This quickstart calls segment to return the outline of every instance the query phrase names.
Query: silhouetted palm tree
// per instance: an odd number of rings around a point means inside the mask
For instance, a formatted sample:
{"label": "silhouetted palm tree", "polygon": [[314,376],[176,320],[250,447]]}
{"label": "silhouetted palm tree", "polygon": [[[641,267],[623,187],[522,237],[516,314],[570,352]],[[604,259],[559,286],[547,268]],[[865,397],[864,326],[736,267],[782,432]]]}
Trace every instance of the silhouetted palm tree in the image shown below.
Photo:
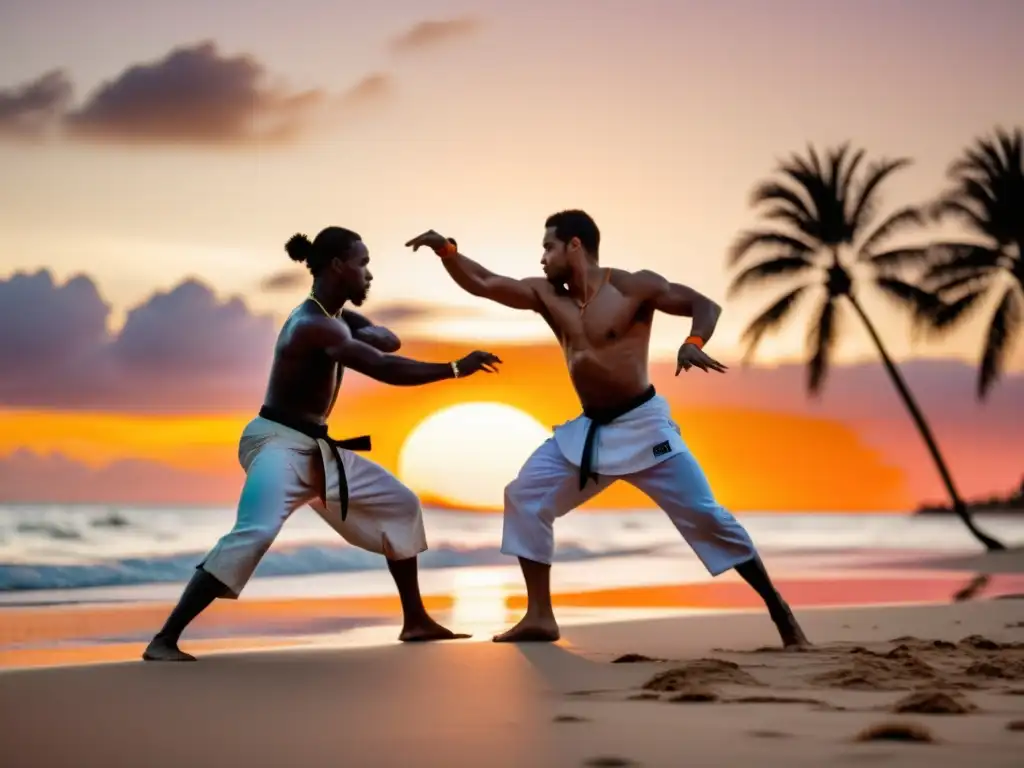
{"label": "silhouetted palm tree", "polygon": [[900,231],[923,223],[922,213],[914,207],[902,208],[871,229],[878,204],[878,189],[890,175],[911,163],[908,159],[882,160],[857,173],[866,153],[862,150],[852,153],[845,144],[822,156],[811,146],[805,158],[795,155],[780,165],[776,177],[759,185],[752,194],[752,205],[762,209],[762,218],[771,224],[768,228],[742,233],[730,251],[730,264],[739,267],[756,258],[758,252],[765,256],[736,275],[730,287],[730,295],[780,279],[800,280],[751,322],[742,336],[747,345],[746,358],[750,360],[764,335],[780,327],[795,307],[811,293],[817,293],[819,300],[809,335],[808,389],[813,397],[821,391],[836,340],[836,314],[843,299],[863,322],[885,366],[927,446],[950,497],[954,510],[979,542],[993,550],[1006,548],[977,528],[955,486],[928,425],[900,373],[856,295],[850,268],[859,263],[871,272],[871,281],[884,293],[910,309],[917,323],[935,314],[940,302],[931,294],[894,276],[888,268],[920,249],[882,249],[885,242]]}
{"label": "silhouetted palm tree", "polygon": [[933,331],[944,332],[955,327],[975,310],[985,297],[999,298],[991,317],[980,360],[977,392],[979,399],[984,399],[1000,376],[1013,345],[1024,328],[1024,157],[1022,132],[1019,128],[1010,133],[998,128],[993,137],[979,139],[950,166],[948,173],[952,185],[934,205],[932,213],[938,219],[955,220],[967,229],[966,241],[939,243],[928,249],[928,263],[921,285],[935,292],[945,303],[933,316]]}

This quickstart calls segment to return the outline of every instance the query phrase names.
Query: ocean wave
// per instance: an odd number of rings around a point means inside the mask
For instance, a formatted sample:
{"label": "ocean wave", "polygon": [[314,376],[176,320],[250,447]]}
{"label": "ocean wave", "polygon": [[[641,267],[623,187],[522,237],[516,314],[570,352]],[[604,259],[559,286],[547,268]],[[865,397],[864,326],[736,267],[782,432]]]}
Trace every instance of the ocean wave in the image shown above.
{"label": "ocean wave", "polygon": [[[192,552],[160,557],[138,557],[86,563],[57,564],[53,563],[0,563],[0,592],[124,586],[187,581],[205,552]],[[256,572],[256,577],[296,576],[381,570],[386,568],[386,562],[381,556],[346,545],[325,546],[306,545],[273,549],[265,555]],[[419,556],[419,567],[427,569],[479,566],[508,565],[514,561],[493,546],[467,548],[441,546],[426,551]],[[559,561],[574,561],[634,554],[647,551],[643,549],[593,550],[569,543],[556,548]]]}

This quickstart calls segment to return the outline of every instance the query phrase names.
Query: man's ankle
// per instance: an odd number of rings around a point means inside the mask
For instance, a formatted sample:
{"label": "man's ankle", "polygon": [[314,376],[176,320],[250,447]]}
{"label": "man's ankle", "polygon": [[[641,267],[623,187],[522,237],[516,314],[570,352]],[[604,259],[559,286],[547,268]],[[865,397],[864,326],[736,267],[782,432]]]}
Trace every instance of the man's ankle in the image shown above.
{"label": "man's ankle", "polygon": [[528,608],[525,614],[526,619],[539,622],[555,622],[555,617],[553,607],[548,606],[543,608]]}

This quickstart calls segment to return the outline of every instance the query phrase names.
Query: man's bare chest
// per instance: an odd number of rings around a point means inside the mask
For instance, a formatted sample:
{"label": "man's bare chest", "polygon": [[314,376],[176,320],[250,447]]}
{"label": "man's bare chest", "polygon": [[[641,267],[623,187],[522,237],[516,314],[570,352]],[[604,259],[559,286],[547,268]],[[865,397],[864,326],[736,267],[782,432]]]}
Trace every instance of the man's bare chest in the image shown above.
{"label": "man's bare chest", "polygon": [[564,347],[597,349],[618,344],[623,339],[632,334],[637,323],[643,320],[636,304],[609,287],[585,306],[570,297],[556,296],[547,302],[548,321]]}

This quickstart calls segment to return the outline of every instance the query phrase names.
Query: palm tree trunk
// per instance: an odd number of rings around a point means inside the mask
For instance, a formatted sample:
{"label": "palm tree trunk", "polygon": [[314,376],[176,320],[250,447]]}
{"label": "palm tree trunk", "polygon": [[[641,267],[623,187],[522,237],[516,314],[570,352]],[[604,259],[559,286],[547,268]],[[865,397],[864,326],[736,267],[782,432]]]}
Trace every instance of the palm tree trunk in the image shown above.
{"label": "palm tree trunk", "polygon": [[863,322],[876,346],[886,369],[912,417],[933,459],[952,502],[953,509],[971,533],[990,551],[1006,550],[1005,545],[987,535],[974,524],[966,505],[958,493],[950,473],[941,455],[937,444],[917,404],[897,367],[888,354],[875,328],[859,303],[852,295],[848,295],[848,299]]}

